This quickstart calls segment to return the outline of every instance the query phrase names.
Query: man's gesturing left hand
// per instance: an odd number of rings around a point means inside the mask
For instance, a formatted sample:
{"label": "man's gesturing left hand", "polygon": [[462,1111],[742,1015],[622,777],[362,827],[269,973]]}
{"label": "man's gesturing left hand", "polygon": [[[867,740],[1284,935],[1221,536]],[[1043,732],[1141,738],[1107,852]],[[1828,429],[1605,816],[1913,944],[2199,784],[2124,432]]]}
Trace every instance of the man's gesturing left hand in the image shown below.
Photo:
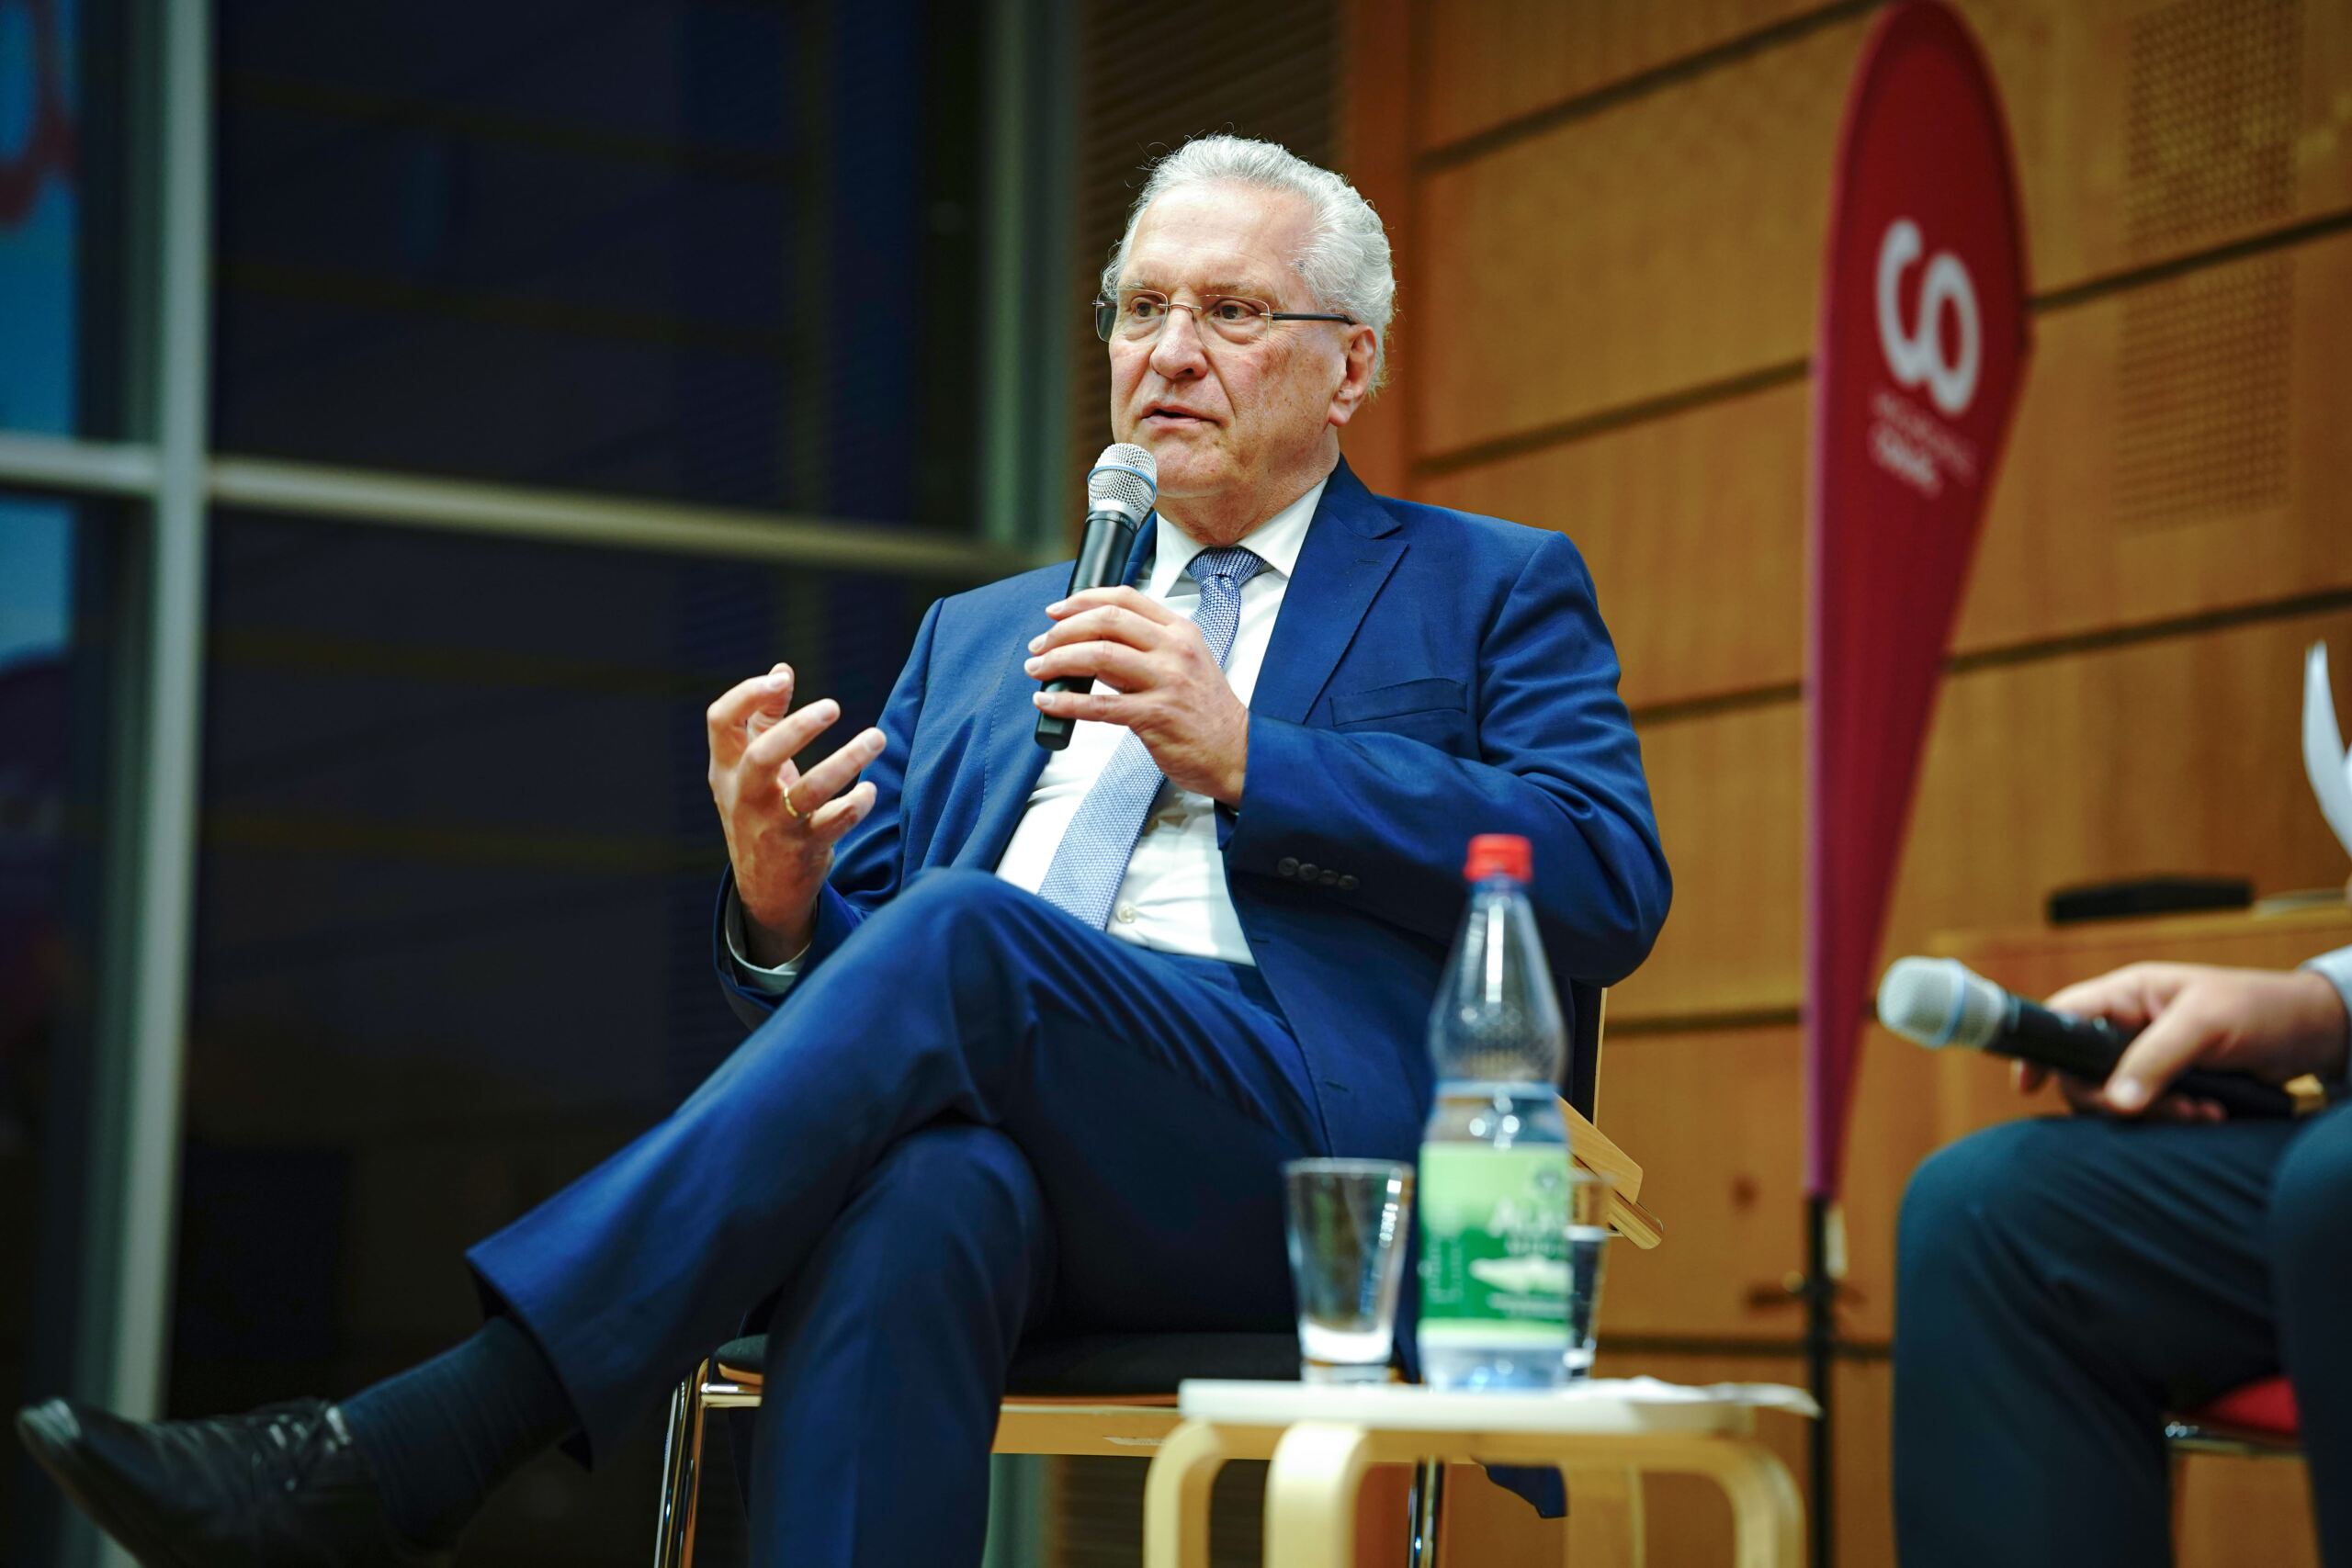
{"label": "man's gesturing left hand", "polygon": [[1248,709],[1233,693],[1196,624],[1131,587],[1088,590],[1047,608],[1057,624],[1033,642],[1024,672],[1042,682],[1069,676],[1101,681],[1111,692],[1037,693],[1035,705],[1044,712],[1081,721],[1102,721],[1124,726],[1137,735],[1163,773],[1178,786],[1233,807],[1240,803],[1247,762]]}

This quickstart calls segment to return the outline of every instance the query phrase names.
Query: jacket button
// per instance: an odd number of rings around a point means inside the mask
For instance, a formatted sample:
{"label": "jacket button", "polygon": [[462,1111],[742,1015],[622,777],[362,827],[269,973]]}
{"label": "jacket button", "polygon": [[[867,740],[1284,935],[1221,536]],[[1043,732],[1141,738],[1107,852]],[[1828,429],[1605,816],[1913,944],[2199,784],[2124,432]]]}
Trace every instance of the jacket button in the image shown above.
{"label": "jacket button", "polygon": [[1295,857],[1284,857],[1279,860],[1275,868],[1278,875],[1286,878],[1295,877],[1299,870],[1299,863]]}
{"label": "jacket button", "polygon": [[1342,874],[1335,885],[1340,891],[1353,891],[1358,886],[1358,879],[1352,875]]}
{"label": "jacket button", "polygon": [[1340,874],[1334,869],[1325,868],[1320,873],[1319,881],[1322,886],[1336,886],[1340,879]]}
{"label": "jacket button", "polygon": [[1314,882],[1318,874],[1318,869],[1313,863],[1300,862],[1297,867],[1297,874],[1300,880]]}

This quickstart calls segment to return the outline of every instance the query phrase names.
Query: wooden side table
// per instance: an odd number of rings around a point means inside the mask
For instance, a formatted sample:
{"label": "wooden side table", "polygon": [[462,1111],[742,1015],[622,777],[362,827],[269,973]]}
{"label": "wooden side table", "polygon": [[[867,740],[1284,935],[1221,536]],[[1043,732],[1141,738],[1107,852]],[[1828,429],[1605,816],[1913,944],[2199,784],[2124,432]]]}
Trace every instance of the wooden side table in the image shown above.
{"label": "wooden side table", "polygon": [[1339,1386],[1275,1382],[1187,1381],[1178,1393],[1182,1421],[1152,1459],[1146,1492],[1144,1568],[1207,1568],[1209,1493],[1219,1468],[1234,1458],[1272,1460],[1266,1499],[1265,1561],[1284,1568],[1353,1568],[1355,1498],[1365,1471],[1371,1464],[1439,1459],[1696,1473],[1714,1479],[1732,1504],[1736,1568],[1797,1568],[1803,1558],[1802,1507],[1796,1487],[1776,1455],[1754,1437],[1756,1410],[1770,1407],[1817,1415],[1802,1391],[1763,1385],[1697,1392],[1638,1380],[1602,1380],[1558,1392],[1488,1393],[1442,1393],[1412,1385]]}

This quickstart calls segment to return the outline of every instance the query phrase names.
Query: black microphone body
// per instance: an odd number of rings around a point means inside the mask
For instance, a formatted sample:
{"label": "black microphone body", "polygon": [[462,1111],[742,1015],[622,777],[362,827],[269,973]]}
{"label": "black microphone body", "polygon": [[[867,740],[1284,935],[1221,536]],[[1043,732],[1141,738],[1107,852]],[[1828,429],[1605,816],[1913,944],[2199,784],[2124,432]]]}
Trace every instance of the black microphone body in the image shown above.
{"label": "black microphone body", "polygon": [[[1087,513],[1080,550],[1073,565],[1068,593],[1072,595],[1091,589],[1115,586],[1123,581],[1138,522],[1121,511],[1100,507]],[[1068,747],[1076,722],[1062,715],[1040,714],[1036,721],[1035,739],[1039,747],[1057,751]],[[1046,682],[1043,689],[1049,692],[1086,691],[1093,684],[1090,677],[1063,677]]]}
{"label": "black microphone body", "polygon": [[[1957,1044],[2029,1062],[2094,1083],[2104,1082],[2136,1033],[2105,1020],[2074,1018],[2015,995],[1951,961],[1905,958],[1890,968],[1879,996],[1878,1017],[1886,1027],[1931,1048]],[[2171,1090],[2220,1103],[2233,1115],[2271,1118],[2293,1116],[2297,1102],[2283,1089],[2242,1074],[2192,1068],[2175,1078]]]}
{"label": "black microphone body", "polygon": [[[2104,1082],[2136,1033],[2103,1019],[2083,1019],[2063,1014],[2005,991],[2006,1004],[1998,1035],[1985,1049],[2028,1061],[2096,1083]],[[2171,1090],[2218,1102],[2234,1115],[2276,1118],[2294,1115],[2295,1100],[2281,1089],[2241,1074],[2189,1068],[2174,1080]]]}

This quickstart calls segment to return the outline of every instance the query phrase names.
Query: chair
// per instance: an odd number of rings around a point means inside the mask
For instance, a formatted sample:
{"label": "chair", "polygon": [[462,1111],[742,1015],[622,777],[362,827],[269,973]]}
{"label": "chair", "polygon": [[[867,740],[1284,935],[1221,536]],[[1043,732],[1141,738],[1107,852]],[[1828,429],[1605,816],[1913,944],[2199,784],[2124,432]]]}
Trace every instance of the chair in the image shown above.
{"label": "chair", "polygon": [[2192,1414],[2169,1418],[2165,1432],[2172,1450],[2179,1453],[2217,1453],[2241,1457],[2294,1457],[2300,1454],[2300,1419],[2293,1391],[2284,1375],[2245,1385]]}
{"label": "chair", "polygon": [[[1179,1423],[1175,1387],[1190,1378],[1284,1381],[1297,1376],[1298,1348],[1294,1333],[1101,1334],[1042,1340],[1023,1347],[1012,1369],[992,1451],[1001,1454],[1149,1457]],[[658,1505],[655,1568],[692,1568],[707,1411],[759,1405],[766,1337],[751,1335],[724,1345],[682,1382],[673,1393]],[[1613,1179],[1610,1228],[1646,1250],[1663,1238],[1662,1225],[1639,1201],[1642,1168],[1567,1099],[1562,1100],[1572,1156],[1579,1165]],[[1606,991],[1579,986],[1573,990],[1580,1078],[1567,1086],[1571,1097],[1589,1110],[1595,1099]],[[1444,1468],[1433,1461],[1419,1467],[1411,1490],[1410,1568],[1434,1568]]]}

